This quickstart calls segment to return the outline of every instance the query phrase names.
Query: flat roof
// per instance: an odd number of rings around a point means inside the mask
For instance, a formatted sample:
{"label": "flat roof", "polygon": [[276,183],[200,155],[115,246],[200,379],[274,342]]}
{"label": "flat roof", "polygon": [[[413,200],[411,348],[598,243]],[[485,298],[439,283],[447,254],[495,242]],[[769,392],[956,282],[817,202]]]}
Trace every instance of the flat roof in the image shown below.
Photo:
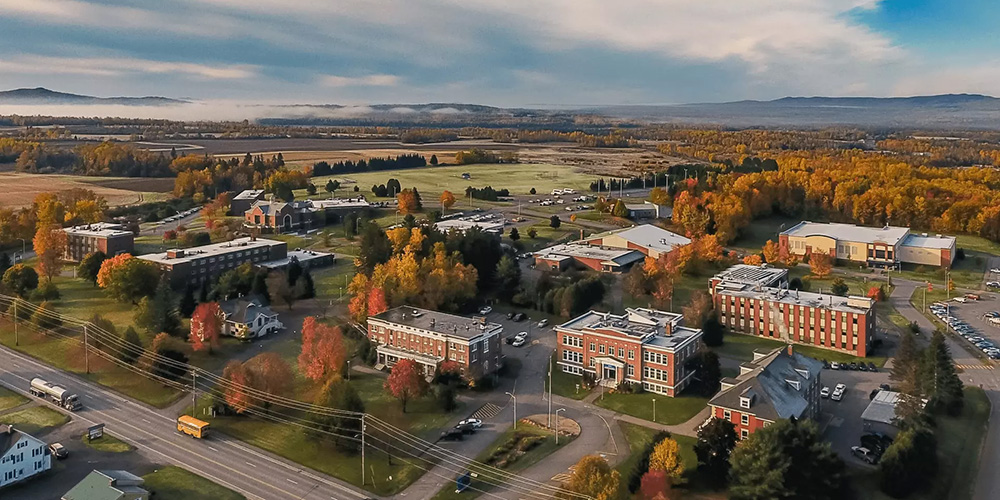
{"label": "flat roof", "polygon": [[650,224],[642,224],[625,229],[612,231],[591,236],[589,239],[602,238],[614,235],[621,237],[637,245],[660,252],[668,252],[677,247],[686,245],[692,242],[690,239],[654,225]]}
{"label": "flat roof", "polygon": [[[866,314],[873,306],[873,301],[867,297],[847,296],[849,297],[771,287],[759,287],[743,283],[722,281],[715,288],[716,292],[728,296],[751,298],[792,305],[798,305],[859,314]],[[866,308],[861,304],[867,304]]]}
{"label": "flat roof", "polygon": [[489,220],[477,221],[461,219],[452,219],[435,222],[434,227],[439,230],[445,232],[451,229],[462,231],[475,227],[477,227],[485,231],[502,231],[504,224],[502,220],[498,221]]}
{"label": "flat roof", "polygon": [[899,400],[899,393],[894,391],[881,390],[875,396],[863,412],[861,416],[862,420],[890,424],[894,424],[895,416],[895,407]]}
{"label": "flat roof", "polygon": [[286,257],[282,259],[277,259],[259,263],[257,265],[268,269],[279,268],[289,265],[293,258],[302,264],[310,261],[328,256],[335,257],[334,253],[321,252],[310,250],[289,250]]}
{"label": "flat roof", "polygon": [[370,204],[362,195],[357,198],[339,198],[312,200],[308,199],[304,201],[310,205],[310,206],[317,209],[340,208],[364,208],[370,206]]}
{"label": "flat roof", "polygon": [[770,286],[781,281],[787,277],[788,273],[787,269],[777,268],[764,264],[759,266],[744,264],[736,264],[717,274],[712,278],[725,281],[763,286]]}
{"label": "flat roof", "polygon": [[85,225],[81,225],[64,228],[64,231],[68,234],[81,236],[110,237],[116,237],[129,235],[134,236],[131,231],[124,230],[122,225],[115,223],[100,222]]}
{"label": "flat roof", "polygon": [[[175,249],[153,254],[148,254],[137,256],[141,259],[161,264],[172,264],[228,254],[232,252],[250,250],[260,248],[268,248],[286,244],[285,242],[260,238],[253,240],[249,237],[235,239],[231,241],[183,249]],[[176,251],[183,251],[185,255],[178,257],[167,257],[168,253]]]}
{"label": "flat roof", "polygon": [[560,257],[565,257],[594,259],[618,265],[625,265],[646,258],[643,254],[636,250],[632,250],[616,248],[611,248],[578,244],[559,244],[534,253],[535,256],[548,260],[560,260]]}
{"label": "flat roof", "polygon": [[235,196],[232,200],[252,200],[264,194],[264,190],[244,190]]}
{"label": "flat roof", "polygon": [[434,332],[444,335],[456,336],[468,340],[486,334],[498,333],[502,331],[502,325],[486,321],[484,317],[475,318],[456,315],[410,306],[399,306],[369,318],[369,321],[376,320]]}
{"label": "flat roof", "polygon": [[843,241],[867,243],[886,243],[894,246],[909,234],[909,228],[889,226],[881,227],[870,227],[839,223],[819,223],[808,221],[803,221],[780,233],[784,235],[797,237],[824,236],[832,238],[838,241]]}
{"label": "flat roof", "polygon": [[911,232],[902,243],[903,246],[937,249],[949,249],[956,245],[956,237],[937,235],[932,236],[925,233],[918,235]]}
{"label": "flat roof", "polygon": [[679,337],[689,337],[700,330],[683,329],[678,326],[683,317],[681,314],[646,308],[627,308],[625,313],[620,315],[606,312],[589,311],[558,326],[559,329],[574,330],[613,330],[632,337],[641,338],[653,335],[665,336],[668,329],[672,332],[679,332]]}

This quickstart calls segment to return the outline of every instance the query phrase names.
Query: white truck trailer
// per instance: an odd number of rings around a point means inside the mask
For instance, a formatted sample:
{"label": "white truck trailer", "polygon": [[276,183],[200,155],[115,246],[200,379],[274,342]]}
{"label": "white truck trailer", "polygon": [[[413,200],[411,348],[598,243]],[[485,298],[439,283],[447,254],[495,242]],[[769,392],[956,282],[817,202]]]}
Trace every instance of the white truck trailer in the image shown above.
{"label": "white truck trailer", "polygon": [[70,411],[75,411],[83,407],[77,395],[72,393],[66,389],[36,377],[31,380],[30,387],[30,392],[34,395],[40,397],[49,397],[52,402]]}

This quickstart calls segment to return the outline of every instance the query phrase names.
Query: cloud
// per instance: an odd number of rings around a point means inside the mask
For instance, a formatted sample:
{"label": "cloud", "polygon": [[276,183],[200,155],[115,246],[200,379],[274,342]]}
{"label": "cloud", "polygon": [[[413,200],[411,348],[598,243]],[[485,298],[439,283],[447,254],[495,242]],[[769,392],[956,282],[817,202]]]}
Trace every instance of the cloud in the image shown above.
{"label": "cloud", "polygon": [[346,87],[364,87],[368,86],[377,87],[393,87],[399,85],[401,80],[399,76],[386,74],[373,74],[356,77],[350,77],[331,75],[324,75],[319,78],[319,83],[324,86],[337,88]]}
{"label": "cloud", "polygon": [[214,65],[129,58],[85,58],[55,57],[35,55],[20,55],[9,59],[0,58],[0,70],[10,74],[47,75],[81,75],[117,77],[138,73],[160,75],[181,75],[208,80],[225,80],[249,78],[257,75],[257,68],[249,65]]}

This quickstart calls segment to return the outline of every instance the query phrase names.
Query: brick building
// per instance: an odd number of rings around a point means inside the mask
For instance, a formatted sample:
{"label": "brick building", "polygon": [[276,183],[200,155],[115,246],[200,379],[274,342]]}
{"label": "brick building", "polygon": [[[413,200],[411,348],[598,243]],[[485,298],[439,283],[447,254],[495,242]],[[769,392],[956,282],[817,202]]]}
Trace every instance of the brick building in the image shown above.
{"label": "brick building", "polygon": [[726,270],[710,280],[709,290],[721,323],[732,332],[760,336],[791,343],[797,343],[844,352],[864,358],[869,353],[876,335],[876,322],[874,301],[868,297],[844,296],[788,290],[783,280],[786,271],[772,268],[741,265]]}
{"label": "brick building", "polygon": [[819,223],[804,221],[782,232],[779,236],[779,248],[792,255],[804,256],[814,253],[826,253],[838,260],[864,263],[870,267],[884,267],[897,268],[902,264],[926,265],[950,267],[956,255],[956,238],[939,234],[931,236],[926,233],[918,234],[911,233],[909,228],[888,226],[880,227],[868,227],[838,223]]}
{"label": "brick building", "polygon": [[369,339],[377,344],[378,365],[390,367],[402,359],[412,359],[422,366],[426,376],[431,377],[440,363],[447,360],[454,361],[460,365],[463,378],[474,380],[496,372],[502,365],[502,357],[500,337],[503,328],[499,324],[487,322],[485,317],[471,318],[407,306],[400,306],[368,318],[367,323]]}
{"label": "brick building", "polygon": [[682,315],[663,311],[641,308],[628,310],[621,315],[591,311],[555,327],[558,347],[557,362],[563,372],[579,375],[590,372],[601,385],[612,387],[624,382],[641,384],[645,390],[671,396],[678,394],[690,383],[693,372],[685,368],[685,362],[699,350],[702,331],[679,326]]}
{"label": "brick building", "polygon": [[743,439],[758,429],[771,424],[779,419],[806,418],[816,419],[819,414],[822,362],[794,352],[793,345],[768,352],[755,352],[753,361],[744,363],[740,367],[740,375],[734,378],[725,377],[721,381],[721,390],[708,402],[711,409],[710,416],[726,420],[734,424],[738,436]]}
{"label": "brick building", "polygon": [[598,271],[619,273],[624,272],[637,263],[641,263],[647,257],[655,259],[691,242],[689,239],[653,225],[646,224],[594,235],[590,237],[566,244],[560,244],[540,250],[534,254],[536,265],[557,270],[564,270],[574,265]]}
{"label": "brick building", "polygon": [[244,190],[232,198],[230,206],[230,215],[240,215],[245,213],[256,202],[264,199],[264,190]]}
{"label": "brick building", "polygon": [[362,195],[357,198],[345,198],[283,202],[262,200],[254,202],[252,206],[244,212],[244,226],[256,228],[268,232],[281,233],[293,231],[307,231],[315,227],[320,227],[326,224],[340,220],[349,213],[353,212],[358,213],[362,210],[367,209],[370,205]]}
{"label": "brick building", "polygon": [[245,237],[226,242],[184,249],[172,249],[165,252],[138,256],[138,258],[151,262],[159,266],[174,288],[181,289],[187,286],[196,286],[238,266],[247,262],[259,265],[263,265],[269,262],[285,260],[288,255],[286,242],[250,237]]}
{"label": "brick building", "polygon": [[131,231],[125,230],[122,225],[111,223],[94,223],[92,224],[69,227],[63,229],[67,237],[67,244],[64,259],[71,262],[78,262],[89,253],[100,251],[109,257],[122,253],[132,253],[134,249],[134,235]]}

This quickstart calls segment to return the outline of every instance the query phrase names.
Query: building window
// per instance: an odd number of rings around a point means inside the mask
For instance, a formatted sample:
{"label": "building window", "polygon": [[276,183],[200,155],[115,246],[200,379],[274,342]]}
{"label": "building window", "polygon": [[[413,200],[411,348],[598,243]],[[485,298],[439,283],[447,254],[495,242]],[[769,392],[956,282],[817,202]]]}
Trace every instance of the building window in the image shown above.
{"label": "building window", "polygon": [[749,421],[749,418],[747,414],[742,414],[741,417],[741,424],[744,425],[748,425]]}
{"label": "building window", "polygon": [[592,342],[590,344],[589,351],[591,352],[595,352],[596,348],[596,344]]}
{"label": "building window", "polygon": [[634,366],[632,365],[627,365],[627,373],[629,377],[634,377]]}
{"label": "building window", "polygon": [[749,434],[749,430],[747,429],[741,429],[741,439],[744,439],[748,438]]}
{"label": "building window", "polygon": [[603,344],[599,346],[599,354],[605,354],[605,347]]}
{"label": "building window", "polygon": [[724,410],[724,419],[728,421],[731,420],[731,411],[729,410]]}
{"label": "building window", "polygon": [[631,348],[628,352],[628,358],[629,360],[633,360],[635,356],[634,355],[634,350],[631,350]]}

